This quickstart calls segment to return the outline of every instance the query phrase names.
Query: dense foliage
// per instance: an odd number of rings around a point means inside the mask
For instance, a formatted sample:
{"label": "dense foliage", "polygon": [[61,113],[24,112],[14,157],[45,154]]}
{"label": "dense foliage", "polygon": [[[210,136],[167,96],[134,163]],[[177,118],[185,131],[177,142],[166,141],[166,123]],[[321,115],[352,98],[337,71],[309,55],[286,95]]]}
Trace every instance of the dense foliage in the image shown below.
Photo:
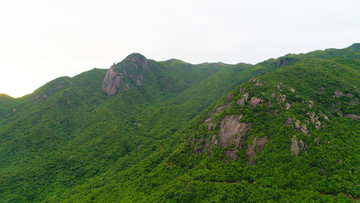
{"label": "dense foliage", "polygon": [[[341,50],[333,49],[271,59],[253,66],[248,64],[227,65],[222,63],[193,65],[174,59],[162,62],[148,60],[153,70],[145,76],[141,87],[129,82],[132,87],[111,97],[102,91],[102,83],[107,70],[95,69],[71,78],[61,77],[46,84],[32,94],[16,99],[0,94],[0,202],[60,202],[116,201],[131,202],[243,202],[281,201],[286,202],[311,201],[329,202],[336,201],[357,201],[360,196],[360,112],[359,108],[360,88],[360,54],[359,43]],[[222,121],[234,115],[241,116],[241,121],[251,127],[241,138],[239,147],[216,144],[215,140],[221,140]],[[134,75],[138,72],[127,68],[133,67],[126,58],[116,66]],[[297,153],[292,152],[293,142],[303,145]],[[266,143],[262,148],[253,140],[266,138]],[[254,145],[255,153],[250,162],[249,149]],[[236,159],[226,154],[236,148]],[[243,104],[238,103],[246,93],[248,97]],[[215,126],[209,128],[209,117]],[[254,106],[255,99],[259,99],[259,103]],[[301,127],[297,128],[296,120]]]}

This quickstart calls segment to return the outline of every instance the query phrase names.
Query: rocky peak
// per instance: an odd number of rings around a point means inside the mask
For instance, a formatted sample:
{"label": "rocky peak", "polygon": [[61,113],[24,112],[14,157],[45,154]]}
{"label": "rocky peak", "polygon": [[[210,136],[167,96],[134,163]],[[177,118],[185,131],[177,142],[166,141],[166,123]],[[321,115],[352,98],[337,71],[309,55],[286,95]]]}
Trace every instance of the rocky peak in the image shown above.
{"label": "rocky peak", "polygon": [[145,73],[151,72],[151,66],[148,60],[142,55],[137,53],[133,53],[128,56],[121,62],[117,64],[114,63],[109,69],[104,78],[102,86],[103,91],[110,95],[114,95],[121,91],[125,91],[129,89],[133,86],[142,86]]}
{"label": "rocky peak", "polygon": [[133,62],[134,67],[140,70],[140,69],[145,70],[150,70],[150,66],[149,62],[146,57],[138,53],[133,53],[129,55],[122,61],[122,63],[127,62]]}

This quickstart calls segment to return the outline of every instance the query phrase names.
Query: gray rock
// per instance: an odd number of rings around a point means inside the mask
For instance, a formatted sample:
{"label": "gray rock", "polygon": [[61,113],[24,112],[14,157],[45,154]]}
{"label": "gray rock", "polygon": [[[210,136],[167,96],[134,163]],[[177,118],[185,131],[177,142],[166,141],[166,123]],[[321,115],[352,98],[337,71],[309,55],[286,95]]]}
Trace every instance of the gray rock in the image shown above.
{"label": "gray rock", "polygon": [[260,104],[264,102],[265,101],[260,98],[252,97],[250,101],[248,102],[254,107],[255,107]]}
{"label": "gray rock", "polygon": [[292,124],[292,120],[289,116],[288,119],[286,121],[286,125],[288,126]]}
{"label": "gray rock", "polygon": [[246,155],[249,159],[249,164],[251,165],[255,165],[254,161],[255,155],[256,157],[256,152],[260,152],[263,151],[266,144],[268,140],[269,139],[265,136],[259,140],[258,139],[257,137],[254,137],[252,144],[248,144],[248,153],[247,151]]}
{"label": "gray rock", "polygon": [[294,155],[298,156],[300,152],[300,148],[298,142],[299,144],[298,140],[295,135],[294,135],[292,139],[291,140],[291,153]]}
{"label": "gray rock", "polygon": [[286,110],[289,110],[291,106],[289,103],[286,103]]}
{"label": "gray rock", "polygon": [[295,127],[293,127],[297,130],[300,130],[301,126],[300,127],[300,122],[298,119],[295,123]]}
{"label": "gray rock", "polygon": [[220,140],[220,145],[223,149],[224,148],[228,146],[234,146],[233,150],[228,150],[226,153],[227,156],[232,159],[237,159],[237,148],[242,147],[242,144],[241,139],[246,135],[247,135],[251,127],[251,124],[248,124],[240,122],[242,115],[238,116],[234,115],[229,115],[231,116],[226,116],[222,121],[220,125],[219,136]]}
{"label": "gray rock", "polygon": [[242,97],[241,99],[237,100],[237,102],[236,102],[239,106],[243,106],[248,99],[249,97],[249,93],[245,93]]}
{"label": "gray rock", "polygon": [[305,134],[308,135],[307,125],[306,124],[302,124],[304,125],[301,125],[300,131]]}

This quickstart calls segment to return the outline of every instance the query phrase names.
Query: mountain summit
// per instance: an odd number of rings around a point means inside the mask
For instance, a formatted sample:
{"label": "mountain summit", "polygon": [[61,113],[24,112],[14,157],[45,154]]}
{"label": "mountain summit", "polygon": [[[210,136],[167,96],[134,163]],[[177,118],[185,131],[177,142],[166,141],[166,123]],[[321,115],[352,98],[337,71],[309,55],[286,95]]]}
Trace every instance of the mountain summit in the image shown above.
{"label": "mountain summit", "polygon": [[115,95],[120,91],[124,91],[129,89],[131,85],[137,84],[135,85],[141,86],[143,82],[145,74],[151,71],[151,66],[148,60],[140,54],[134,53],[127,57],[121,62],[117,64],[113,64],[107,72],[103,81],[102,89],[109,95]]}

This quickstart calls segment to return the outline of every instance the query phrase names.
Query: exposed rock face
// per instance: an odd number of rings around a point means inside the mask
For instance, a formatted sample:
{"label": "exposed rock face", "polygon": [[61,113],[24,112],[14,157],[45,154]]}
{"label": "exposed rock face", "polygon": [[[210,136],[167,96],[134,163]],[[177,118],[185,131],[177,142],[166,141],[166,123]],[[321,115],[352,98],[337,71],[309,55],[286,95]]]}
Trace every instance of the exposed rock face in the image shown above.
{"label": "exposed rock face", "polygon": [[117,92],[119,87],[122,82],[122,75],[118,75],[114,70],[114,66],[115,68],[114,64],[108,71],[103,81],[103,91],[104,91],[109,95],[115,95]]}
{"label": "exposed rock face", "polygon": [[232,115],[230,116],[226,116],[222,121],[220,127],[219,135],[220,139],[220,143],[221,147],[225,148],[226,147],[229,145],[229,141],[232,137],[233,139],[233,135],[240,135],[240,130],[243,132],[246,126],[246,123],[241,123],[240,121],[242,117],[242,115],[238,116]]}
{"label": "exposed rock face", "polygon": [[237,102],[236,102],[239,106],[243,106],[248,99],[249,97],[249,93],[245,93],[242,97],[241,99],[237,100]]}
{"label": "exposed rock face", "polygon": [[226,105],[218,107],[214,113],[212,113],[210,117],[203,122],[205,123],[209,123],[208,126],[208,131],[212,130],[213,129],[214,129],[217,124],[218,123],[215,123],[212,121],[215,115],[219,114],[220,113],[225,109],[229,107],[231,103],[229,103]]}
{"label": "exposed rock face", "polygon": [[242,148],[242,144],[241,139],[246,135],[247,135],[251,127],[251,124],[241,123],[240,121],[242,117],[242,115],[238,116],[234,115],[229,115],[231,116],[226,116],[222,121],[220,125],[219,135],[220,141],[220,146],[224,148],[228,146],[234,146],[233,150],[229,150],[225,153],[230,158],[235,160],[237,157],[236,153],[237,155],[238,148]]}
{"label": "exposed rock face", "polygon": [[218,107],[215,112],[214,115],[216,115],[222,112],[222,111],[230,106],[230,102],[229,104],[222,106]]}
{"label": "exposed rock face", "polygon": [[130,89],[131,85],[129,83],[125,83],[125,81],[133,81],[138,86],[142,86],[143,82],[143,75],[146,73],[151,71],[151,66],[147,59],[143,56],[139,54],[131,54],[120,63],[118,64],[113,64],[105,75],[102,86],[103,91],[110,95],[114,95],[121,91]]}
{"label": "exposed rock face", "polygon": [[258,140],[257,136],[256,138],[255,136],[252,142],[252,145],[249,144],[248,147],[248,153],[247,151],[246,155],[249,159],[249,161],[250,165],[254,165],[254,159],[256,155],[256,152],[263,151],[264,148],[268,140],[268,139],[266,136]]}
{"label": "exposed rock face", "polygon": [[231,95],[230,93],[226,99],[227,101],[232,99],[233,95],[231,92]]}
{"label": "exposed rock face", "polygon": [[255,107],[260,104],[264,102],[264,100],[260,98],[252,97],[250,101],[248,102],[254,107]]}

